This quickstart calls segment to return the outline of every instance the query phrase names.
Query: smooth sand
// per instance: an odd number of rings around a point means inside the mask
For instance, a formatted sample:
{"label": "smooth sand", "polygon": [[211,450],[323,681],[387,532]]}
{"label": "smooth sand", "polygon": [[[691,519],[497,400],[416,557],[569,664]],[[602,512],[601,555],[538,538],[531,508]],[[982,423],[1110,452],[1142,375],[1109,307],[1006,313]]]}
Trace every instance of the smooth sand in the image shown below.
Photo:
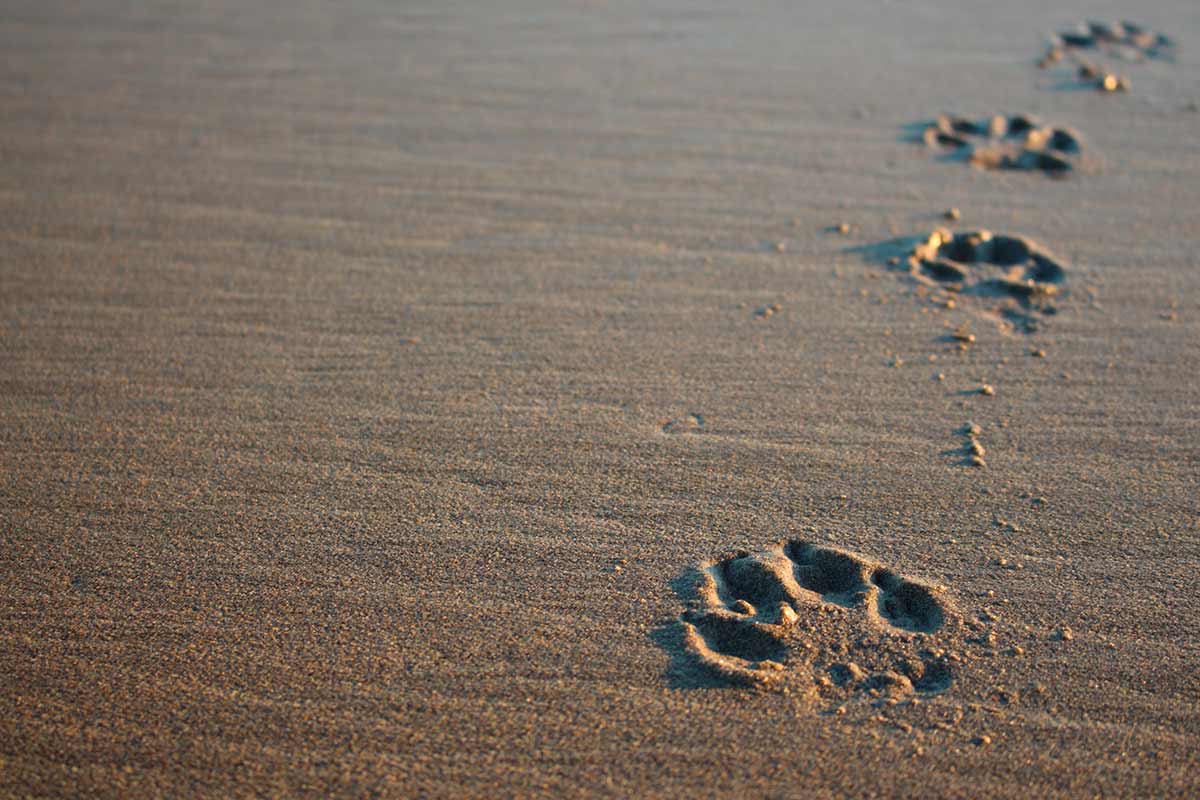
{"label": "smooth sand", "polygon": [[[678,796],[1195,796],[1200,790],[1199,401],[1200,19],[1193,0],[1144,3],[652,2],[57,3],[9,2],[2,16],[0,236],[0,793],[7,795]],[[939,587],[962,622],[950,689],[889,707],[860,692],[842,700],[706,684],[678,640],[689,569],[736,549],[760,550],[793,537],[855,552]],[[1037,334],[1004,333],[981,297],[948,308],[881,256],[880,242],[930,233],[950,206],[962,210],[958,227],[1031,237],[1065,265],[1067,294]],[[1096,160],[1069,179],[973,169],[905,139],[905,127],[942,113],[1030,113],[1079,131]],[[1120,65],[1134,91],[1110,96],[1070,86],[1070,71],[1036,69],[1048,32],[1082,18],[1127,15],[1180,40],[1177,61]],[[978,423],[987,468],[964,466],[966,422]],[[977,337],[963,352],[945,334],[966,323]]]}

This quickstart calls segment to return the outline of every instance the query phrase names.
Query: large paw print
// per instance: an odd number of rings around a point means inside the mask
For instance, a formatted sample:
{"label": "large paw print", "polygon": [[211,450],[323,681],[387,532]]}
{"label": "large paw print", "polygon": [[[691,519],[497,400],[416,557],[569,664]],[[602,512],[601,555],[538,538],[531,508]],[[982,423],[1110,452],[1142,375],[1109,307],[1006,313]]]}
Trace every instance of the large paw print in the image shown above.
{"label": "large paw print", "polygon": [[1010,322],[1018,323],[1024,331],[1031,332],[1039,328],[1038,317],[1057,314],[1057,299],[1062,296],[1067,272],[1052,256],[1031,240],[1016,235],[997,235],[985,230],[956,234],[939,228],[913,246],[908,259],[910,273],[921,282],[944,289],[960,296],[995,300],[993,311]]}
{"label": "large paw print", "polygon": [[1032,117],[1024,115],[997,115],[980,121],[944,114],[924,126],[921,136],[926,145],[985,169],[1036,170],[1053,177],[1063,177],[1075,169],[1080,160],[1083,148],[1080,135],[1069,128],[1047,126]]}
{"label": "large paw print", "polygon": [[951,665],[940,657],[938,643],[956,632],[958,619],[938,588],[905,577],[862,556],[796,539],[758,553],[741,552],[697,569],[689,609],[680,616],[684,648],[692,663],[724,683],[765,688],[787,686],[824,695],[862,691],[888,695],[942,692],[952,684]]}
{"label": "large paw print", "polygon": [[1173,59],[1175,50],[1175,43],[1165,34],[1152,31],[1132,22],[1106,22],[1092,21],[1053,35],[1046,52],[1037,63],[1042,70],[1064,61],[1074,65],[1079,82],[1105,92],[1127,92],[1131,85],[1128,79],[1109,70],[1085,57],[1084,53],[1096,53],[1128,63],[1157,59]]}
{"label": "large paw print", "polygon": [[1099,50],[1131,60],[1166,58],[1173,56],[1175,48],[1174,42],[1164,34],[1149,30],[1139,24],[1128,21],[1114,22],[1090,21],[1076,26],[1073,30],[1062,31],[1052,37],[1050,47],[1071,50]]}

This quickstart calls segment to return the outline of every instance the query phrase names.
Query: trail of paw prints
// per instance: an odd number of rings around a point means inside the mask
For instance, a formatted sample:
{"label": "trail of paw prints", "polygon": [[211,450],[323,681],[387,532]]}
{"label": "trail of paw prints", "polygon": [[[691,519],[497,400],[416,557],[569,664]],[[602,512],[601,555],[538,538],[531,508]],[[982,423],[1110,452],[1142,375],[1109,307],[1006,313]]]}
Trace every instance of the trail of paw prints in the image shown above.
{"label": "trail of paw prints", "polygon": [[978,121],[959,116],[943,114],[922,126],[921,138],[929,146],[947,155],[984,169],[1038,171],[1051,177],[1063,177],[1076,170],[1082,157],[1083,147],[1080,135],[1070,128],[1047,126],[1035,118],[1027,115],[997,115]]}
{"label": "trail of paw prints", "polygon": [[722,684],[794,691],[825,700],[840,701],[858,694],[874,698],[945,692],[954,682],[953,662],[945,656],[945,643],[958,637],[959,619],[939,588],[902,576],[871,560],[851,553],[795,539],[757,553],[740,552],[694,570],[687,610],[679,618],[683,648],[691,664]]}
{"label": "trail of paw prints", "polygon": [[1138,24],[1126,21],[1112,23],[1091,21],[1052,35],[1046,52],[1038,61],[1039,68],[1046,69],[1061,63],[1069,64],[1076,71],[1076,78],[1082,86],[1091,87],[1104,92],[1127,92],[1132,86],[1128,78],[1108,69],[1088,56],[1096,54],[1128,62],[1143,62],[1149,60],[1170,60],[1174,58],[1176,47],[1174,41],[1164,34],[1149,30]]}
{"label": "trail of paw prints", "polygon": [[907,261],[910,274],[921,283],[944,290],[958,297],[973,299],[981,308],[1027,333],[1039,330],[1042,318],[1058,313],[1058,301],[1064,297],[1067,272],[1055,258],[1033,241],[1019,235],[1000,235],[984,230],[956,233],[939,228],[911,248]]}

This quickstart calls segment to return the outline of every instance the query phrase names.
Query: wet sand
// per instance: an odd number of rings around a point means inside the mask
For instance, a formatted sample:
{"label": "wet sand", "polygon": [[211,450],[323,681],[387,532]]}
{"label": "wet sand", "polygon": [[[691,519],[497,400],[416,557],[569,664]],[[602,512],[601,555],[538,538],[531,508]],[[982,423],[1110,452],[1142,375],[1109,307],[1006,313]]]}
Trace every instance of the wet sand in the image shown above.
{"label": "wet sand", "polygon": [[[12,796],[1194,796],[1200,789],[1200,512],[1198,471],[1200,18],[1185,0],[1145,4],[864,2],[846,8],[784,3],[256,3],[12,3],[3,16],[0,217],[0,794]],[[715,657],[685,641],[688,613],[735,614],[728,587],[697,597],[697,572],[737,551],[767,553],[782,540],[853,553],[880,614],[810,577],[789,595],[800,618],[769,650],[784,679],[764,685],[727,680],[738,643],[709,635]],[[1088,162],[1061,180],[1034,170],[979,170],[906,135],[939,114],[1026,114],[1080,133]],[[972,271],[958,291],[907,255],[937,227],[1025,238],[1063,270],[1047,308],[983,289]],[[1179,41],[1174,61],[1116,62],[1132,90],[1110,95],[1074,84],[1070,66],[1036,67],[1049,33],[1082,19],[1126,15]],[[951,680],[884,691],[846,666],[944,662]],[[938,623],[888,615],[882,568],[935,593]],[[778,598],[771,582],[751,586],[756,613]]]}

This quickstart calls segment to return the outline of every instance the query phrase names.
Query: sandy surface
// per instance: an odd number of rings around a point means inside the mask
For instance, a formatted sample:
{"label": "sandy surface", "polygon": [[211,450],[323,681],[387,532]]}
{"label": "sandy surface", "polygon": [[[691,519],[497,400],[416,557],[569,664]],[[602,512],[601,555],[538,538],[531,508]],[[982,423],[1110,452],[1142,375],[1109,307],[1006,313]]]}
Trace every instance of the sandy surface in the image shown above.
{"label": "sandy surface", "polygon": [[[1200,138],[1200,17],[1192,0],[1143,3],[753,2],[57,3],[9,2],[0,21],[0,238],[0,795],[685,796],[1193,796],[1200,791],[1200,403]],[[686,648],[681,621],[699,567],[739,549],[763,553],[785,539],[848,551],[933,590],[946,623],[929,636],[801,590],[799,636],[781,637],[782,683],[742,687]],[[948,297],[887,262],[891,239],[929,234],[949,206],[962,210],[955,228],[1026,236],[1056,256],[1067,278],[1033,334],[1004,326],[994,297]],[[905,130],[940,113],[1028,113],[1080,131],[1089,162],[1064,181],[1035,172],[977,170],[906,139]],[[1118,63],[1134,91],[1110,96],[1072,86],[1070,70],[1036,68],[1047,34],[1076,20],[1131,15],[1181,42],[1175,62]],[[951,681],[895,694],[829,684],[823,667],[855,658],[947,659]],[[977,423],[987,467],[966,466],[967,422]],[[976,337],[963,351],[946,333],[965,324]]]}

